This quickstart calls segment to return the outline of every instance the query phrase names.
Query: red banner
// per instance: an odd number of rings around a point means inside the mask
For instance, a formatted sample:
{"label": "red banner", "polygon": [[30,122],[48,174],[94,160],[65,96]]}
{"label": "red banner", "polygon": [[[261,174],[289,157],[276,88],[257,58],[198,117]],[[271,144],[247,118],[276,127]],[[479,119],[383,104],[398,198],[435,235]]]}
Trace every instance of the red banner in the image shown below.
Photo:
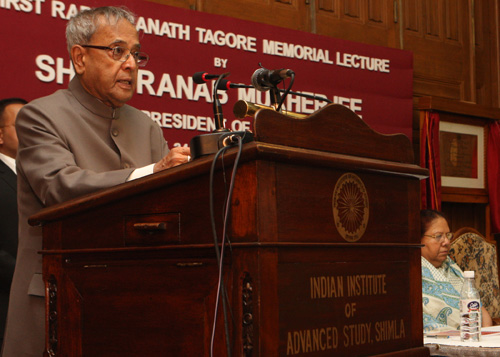
{"label": "red banner", "polygon": [[[214,15],[137,0],[126,0],[121,3],[138,15],[137,27],[141,34],[142,50],[151,56],[146,68],[140,69],[137,92],[130,104],[145,112],[162,127],[170,146],[188,144],[191,137],[213,131],[214,127],[212,104],[213,81],[201,85],[193,82],[192,75],[200,71],[216,74],[230,72],[229,80],[234,83],[251,84],[251,76],[261,63],[267,69],[287,68],[295,71],[295,81],[291,91],[325,97],[334,102],[345,105],[361,117],[375,130],[384,134],[403,133],[412,138],[412,52],[336,39],[223,16]],[[16,96],[30,100],[50,94],[56,90],[65,88],[74,73],[66,47],[65,28],[68,19],[83,7],[102,6],[101,1],[21,0],[0,0],[0,29],[5,50],[0,60],[3,84],[0,90],[0,98]],[[226,127],[233,130],[252,129],[252,118],[234,118],[233,107],[238,99],[269,106],[269,93],[245,88],[234,88],[227,91],[219,91]],[[284,106],[287,110],[300,113],[311,113],[327,103],[289,94]]]}

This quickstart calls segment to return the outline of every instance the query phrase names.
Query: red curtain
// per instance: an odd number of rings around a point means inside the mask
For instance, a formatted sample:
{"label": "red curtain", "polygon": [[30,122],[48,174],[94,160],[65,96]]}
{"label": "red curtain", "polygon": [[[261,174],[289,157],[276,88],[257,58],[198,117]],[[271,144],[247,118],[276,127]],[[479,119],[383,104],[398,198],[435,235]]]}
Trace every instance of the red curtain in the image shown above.
{"label": "red curtain", "polygon": [[500,174],[500,123],[496,122],[490,124],[488,141],[487,146],[487,163],[488,181],[489,195],[491,218],[491,225],[492,233],[500,233],[500,188],[499,184]]}
{"label": "red curtain", "polygon": [[421,133],[420,148],[420,166],[429,169],[429,178],[421,181],[421,203],[422,209],[430,209],[441,210],[441,177],[440,162],[439,139],[439,114],[434,112],[426,111]]}

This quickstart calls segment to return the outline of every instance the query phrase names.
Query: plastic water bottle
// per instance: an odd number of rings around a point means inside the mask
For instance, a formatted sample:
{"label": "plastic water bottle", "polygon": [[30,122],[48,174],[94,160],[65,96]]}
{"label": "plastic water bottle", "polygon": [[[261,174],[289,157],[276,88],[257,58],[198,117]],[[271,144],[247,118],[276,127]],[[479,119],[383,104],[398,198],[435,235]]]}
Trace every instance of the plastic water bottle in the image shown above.
{"label": "plastic water bottle", "polygon": [[464,283],[461,291],[460,300],[460,313],[461,317],[460,326],[460,331],[461,341],[480,341],[481,335],[481,306],[479,294],[474,285],[474,271],[464,271]]}

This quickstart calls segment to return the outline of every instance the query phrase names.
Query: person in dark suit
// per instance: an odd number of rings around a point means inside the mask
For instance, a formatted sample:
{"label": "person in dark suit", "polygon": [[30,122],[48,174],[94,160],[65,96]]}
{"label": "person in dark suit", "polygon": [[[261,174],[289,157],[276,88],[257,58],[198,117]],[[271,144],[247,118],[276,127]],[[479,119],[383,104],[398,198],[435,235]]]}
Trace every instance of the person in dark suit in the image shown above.
{"label": "person in dark suit", "polygon": [[20,109],[27,101],[20,98],[9,98],[0,100],[0,343],[3,343],[3,339],[9,299],[10,288],[15,267],[18,239],[17,185],[15,159],[18,146],[18,141],[14,125],[17,113]]}

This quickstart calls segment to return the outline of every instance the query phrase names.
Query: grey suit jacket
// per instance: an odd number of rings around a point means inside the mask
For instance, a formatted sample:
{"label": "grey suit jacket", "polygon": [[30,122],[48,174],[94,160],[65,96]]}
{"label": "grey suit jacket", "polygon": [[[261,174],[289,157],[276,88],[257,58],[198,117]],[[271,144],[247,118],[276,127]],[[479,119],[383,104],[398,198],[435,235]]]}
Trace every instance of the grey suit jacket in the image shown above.
{"label": "grey suit jacket", "polygon": [[17,160],[18,182],[19,229],[19,249],[12,288],[3,357],[41,356],[44,346],[44,298],[44,286],[41,278],[42,268],[41,256],[37,252],[42,249],[41,227],[29,227],[27,221],[30,216],[45,207],[125,182],[134,169],[159,161],[169,151],[161,128],[142,112],[127,105],[114,109],[105,105],[83,89],[76,76],[66,90],[60,90],[49,96],[35,100],[22,108],[17,117],[16,128],[20,140]]}

